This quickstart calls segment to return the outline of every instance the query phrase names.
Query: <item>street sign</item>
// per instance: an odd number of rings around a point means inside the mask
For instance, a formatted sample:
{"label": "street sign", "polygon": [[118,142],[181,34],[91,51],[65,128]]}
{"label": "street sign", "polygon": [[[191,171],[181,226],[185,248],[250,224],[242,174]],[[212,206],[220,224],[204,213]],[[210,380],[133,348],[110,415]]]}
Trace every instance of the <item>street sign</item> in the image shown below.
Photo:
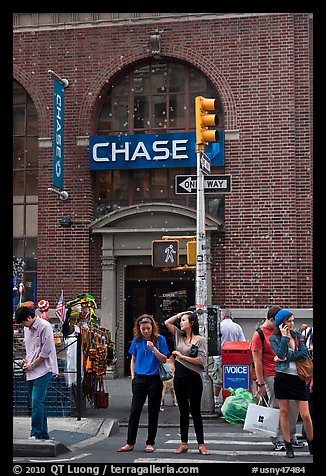
{"label": "street sign", "polygon": [[[204,176],[204,190],[205,194],[230,193],[231,191],[231,175],[211,175],[209,176]],[[175,194],[186,194],[191,193],[195,194],[197,191],[197,175],[175,175]]]}
{"label": "street sign", "polygon": [[203,153],[201,153],[200,162],[200,167],[201,171],[205,174],[210,174],[211,172],[211,162],[208,156]]}

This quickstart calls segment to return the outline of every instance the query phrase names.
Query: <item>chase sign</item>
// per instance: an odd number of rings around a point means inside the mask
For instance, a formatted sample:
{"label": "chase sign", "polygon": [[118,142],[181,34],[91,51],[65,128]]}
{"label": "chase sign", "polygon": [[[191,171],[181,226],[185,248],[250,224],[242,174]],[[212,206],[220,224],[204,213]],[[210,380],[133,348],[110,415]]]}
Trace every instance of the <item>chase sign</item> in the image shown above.
{"label": "chase sign", "polygon": [[[194,132],[184,132],[182,133],[152,134],[109,136],[93,136],[89,137],[90,167],[91,170],[134,169],[153,168],[190,167],[196,167],[196,137]],[[217,166],[224,165],[224,133],[220,131],[220,137],[219,142],[209,144],[206,149],[205,153],[211,161],[211,166]]]}

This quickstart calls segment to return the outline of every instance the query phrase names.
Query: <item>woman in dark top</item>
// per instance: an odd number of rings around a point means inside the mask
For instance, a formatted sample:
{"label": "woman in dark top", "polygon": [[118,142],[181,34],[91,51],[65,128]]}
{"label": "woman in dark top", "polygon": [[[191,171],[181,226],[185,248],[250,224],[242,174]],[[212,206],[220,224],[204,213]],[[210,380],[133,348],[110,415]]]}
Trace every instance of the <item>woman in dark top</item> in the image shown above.
{"label": "woman in dark top", "polygon": [[[206,347],[206,341],[204,337],[200,336],[197,314],[191,311],[187,311],[174,315],[166,320],[165,324],[174,338],[175,350],[172,352],[176,358],[175,363],[174,386],[180,414],[180,422],[181,444],[174,452],[177,454],[188,452],[189,410],[192,415],[199,453],[207,456],[209,453],[204,444],[204,440],[203,425],[201,413],[201,399],[203,390],[202,373],[205,365],[207,352]],[[199,349],[196,357],[190,356],[190,350],[193,344]],[[173,324],[180,318],[180,329]]]}

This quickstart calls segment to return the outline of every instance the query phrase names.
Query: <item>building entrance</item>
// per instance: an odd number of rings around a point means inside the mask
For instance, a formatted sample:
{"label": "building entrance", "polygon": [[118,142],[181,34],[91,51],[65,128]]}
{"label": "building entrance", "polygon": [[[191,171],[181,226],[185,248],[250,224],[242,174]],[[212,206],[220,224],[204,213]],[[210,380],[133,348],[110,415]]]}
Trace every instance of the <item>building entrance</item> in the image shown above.
{"label": "building entrance", "polygon": [[136,318],[143,313],[152,314],[159,327],[159,332],[166,338],[170,353],[174,349],[172,336],[166,328],[164,324],[164,320],[178,312],[185,311],[195,304],[195,284],[193,279],[178,281],[172,281],[171,279],[159,281],[135,281],[129,280],[125,282],[125,361],[125,375],[130,375],[130,354],[127,353],[133,338],[133,328]]}

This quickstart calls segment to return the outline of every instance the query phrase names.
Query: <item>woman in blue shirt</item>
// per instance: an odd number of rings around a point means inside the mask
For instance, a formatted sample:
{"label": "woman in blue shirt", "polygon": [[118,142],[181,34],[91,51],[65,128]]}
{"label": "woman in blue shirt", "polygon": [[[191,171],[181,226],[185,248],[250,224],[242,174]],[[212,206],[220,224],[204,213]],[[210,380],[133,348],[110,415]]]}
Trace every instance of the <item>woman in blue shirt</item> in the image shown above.
{"label": "woman in blue shirt", "polygon": [[159,377],[158,368],[159,362],[165,362],[169,351],[165,338],[159,334],[157,325],[151,315],[143,314],[136,319],[134,326],[134,337],[129,349],[131,356],[131,364],[130,364],[132,384],[132,401],[128,425],[127,444],[117,450],[118,452],[133,451],[137,435],[141,413],[147,397],[148,400],[148,436],[146,442],[145,452],[149,453],[153,452],[158,425],[158,421],[163,384]]}

